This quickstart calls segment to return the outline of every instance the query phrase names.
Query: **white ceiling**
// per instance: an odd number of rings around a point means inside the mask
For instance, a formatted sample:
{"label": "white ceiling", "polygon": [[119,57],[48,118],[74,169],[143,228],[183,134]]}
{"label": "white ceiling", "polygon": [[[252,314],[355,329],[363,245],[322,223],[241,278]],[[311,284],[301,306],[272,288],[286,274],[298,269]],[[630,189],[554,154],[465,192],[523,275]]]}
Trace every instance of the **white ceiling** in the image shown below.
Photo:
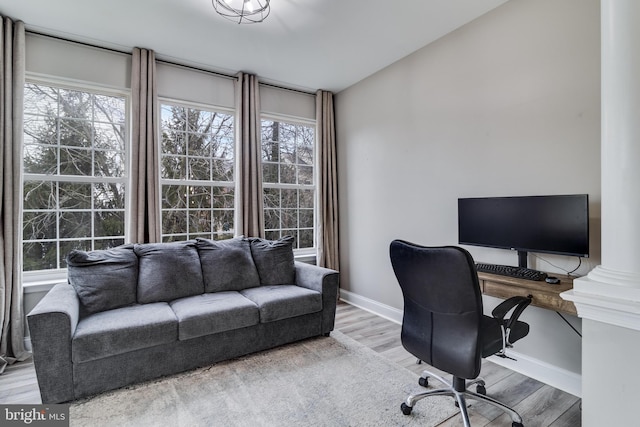
{"label": "white ceiling", "polygon": [[231,74],[241,71],[255,73],[263,80],[290,87],[310,90],[323,89],[338,92],[435,40],[507,1],[501,0],[271,0],[271,15],[261,24],[239,25],[218,16],[209,0],[0,0],[0,14],[24,21],[28,30],[125,51],[137,46],[155,50],[158,58]]}

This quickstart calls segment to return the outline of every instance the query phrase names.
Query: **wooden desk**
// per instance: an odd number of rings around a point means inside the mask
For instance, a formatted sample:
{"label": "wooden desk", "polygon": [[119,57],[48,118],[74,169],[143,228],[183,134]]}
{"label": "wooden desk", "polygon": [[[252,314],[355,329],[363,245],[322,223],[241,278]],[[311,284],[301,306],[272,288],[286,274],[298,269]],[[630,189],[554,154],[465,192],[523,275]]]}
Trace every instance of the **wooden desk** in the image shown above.
{"label": "wooden desk", "polygon": [[507,299],[513,296],[525,296],[532,295],[533,297],[531,305],[573,315],[577,315],[576,309],[573,303],[562,299],[559,294],[573,288],[573,278],[568,276],[558,275],[554,273],[550,274],[562,280],[559,284],[549,284],[544,281],[533,281],[481,272],[479,272],[478,276],[482,292],[484,294],[503,299]]}

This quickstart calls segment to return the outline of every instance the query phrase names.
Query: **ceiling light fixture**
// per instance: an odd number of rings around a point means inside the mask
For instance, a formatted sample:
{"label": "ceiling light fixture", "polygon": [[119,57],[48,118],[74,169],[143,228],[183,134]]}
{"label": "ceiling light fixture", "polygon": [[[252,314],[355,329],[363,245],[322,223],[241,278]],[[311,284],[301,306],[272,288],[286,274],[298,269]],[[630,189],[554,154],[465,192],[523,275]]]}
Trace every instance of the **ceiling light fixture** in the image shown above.
{"label": "ceiling light fixture", "polygon": [[270,14],[270,0],[212,0],[213,6],[217,13],[230,20],[241,24],[258,23],[263,21]]}

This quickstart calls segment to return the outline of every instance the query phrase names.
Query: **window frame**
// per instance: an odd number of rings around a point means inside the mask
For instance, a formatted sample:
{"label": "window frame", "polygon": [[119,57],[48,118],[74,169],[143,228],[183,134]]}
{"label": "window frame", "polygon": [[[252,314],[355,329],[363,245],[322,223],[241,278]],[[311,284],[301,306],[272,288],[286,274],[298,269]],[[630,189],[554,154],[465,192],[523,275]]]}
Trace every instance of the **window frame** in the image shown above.
{"label": "window frame", "polygon": [[[318,183],[318,157],[317,121],[312,119],[283,114],[273,113],[263,111],[260,115],[260,127],[262,128],[262,121],[275,121],[293,125],[299,125],[313,128],[314,134],[313,151],[313,165],[312,184],[270,183],[266,184],[262,179],[263,195],[264,198],[264,189],[268,188],[281,189],[312,189],[314,194],[313,199],[313,226],[312,230],[313,238],[313,247],[307,248],[294,248],[294,254],[297,259],[306,259],[311,257],[315,257],[317,253],[319,215],[318,208],[319,204]],[[262,151],[262,134],[260,134],[260,148]],[[263,164],[261,155],[261,169]]]}
{"label": "window frame", "polygon": [[[46,86],[66,90],[77,91],[99,95],[124,98],[125,107],[124,160],[125,169],[122,177],[71,176],[25,173],[23,167],[23,159],[21,163],[20,176],[21,181],[20,198],[21,207],[20,212],[20,256],[23,261],[24,241],[23,236],[24,224],[24,210],[23,203],[25,182],[39,180],[51,182],[80,183],[122,183],[125,189],[124,206],[124,242],[128,242],[130,237],[128,227],[131,215],[131,208],[130,197],[128,193],[131,186],[131,128],[132,120],[131,116],[132,100],[130,90],[68,79],[45,76],[27,72],[25,78],[24,87],[29,84]],[[34,289],[42,287],[46,288],[52,284],[67,281],[67,268],[22,271],[22,279],[23,285]],[[95,207],[91,206],[91,212],[95,212]],[[23,118],[25,106],[23,103]],[[61,211],[58,206],[55,211]],[[58,235],[54,241],[59,241]]]}
{"label": "window frame", "polygon": [[[229,233],[235,236],[238,235],[238,161],[239,145],[237,135],[237,116],[235,108],[226,107],[218,105],[180,99],[163,96],[158,96],[158,154],[157,158],[159,186],[159,204],[158,208],[160,213],[161,241],[165,241],[165,236],[171,236],[171,234],[165,235],[162,228],[163,212],[163,194],[162,190],[164,185],[210,186],[216,186],[230,188],[234,190],[234,205],[233,209],[234,227]],[[179,107],[209,111],[227,114],[233,117],[234,152],[233,161],[233,181],[223,181],[179,179],[162,178],[162,160],[163,156],[162,145],[162,109],[163,105],[171,105]],[[180,233],[189,235],[188,230],[184,233]]]}

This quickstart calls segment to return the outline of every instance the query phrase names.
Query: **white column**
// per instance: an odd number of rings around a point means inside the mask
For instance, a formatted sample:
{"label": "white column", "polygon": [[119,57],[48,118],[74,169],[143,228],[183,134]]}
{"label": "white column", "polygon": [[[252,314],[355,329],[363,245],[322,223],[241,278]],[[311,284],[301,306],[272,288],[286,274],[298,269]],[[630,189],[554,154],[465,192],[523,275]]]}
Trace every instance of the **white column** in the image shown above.
{"label": "white column", "polygon": [[602,141],[601,172],[602,263],[585,277],[574,280],[574,290],[563,293],[562,297],[575,303],[579,316],[583,318],[582,367],[582,427],[595,427],[606,425],[633,425],[637,423],[637,387],[640,382],[640,371],[637,366],[640,355],[640,24],[640,0],[601,0]]}
{"label": "white column", "polygon": [[640,2],[636,0],[602,0],[602,42],[601,47],[602,65],[602,238],[602,265],[614,270],[640,275],[640,97],[640,24]]}
{"label": "white column", "polygon": [[578,279],[574,283],[574,290],[564,294],[565,299],[574,300],[580,316],[634,329],[640,330],[640,24],[640,0],[601,0],[601,55],[602,125],[601,172],[602,264],[589,273],[587,277]]}

